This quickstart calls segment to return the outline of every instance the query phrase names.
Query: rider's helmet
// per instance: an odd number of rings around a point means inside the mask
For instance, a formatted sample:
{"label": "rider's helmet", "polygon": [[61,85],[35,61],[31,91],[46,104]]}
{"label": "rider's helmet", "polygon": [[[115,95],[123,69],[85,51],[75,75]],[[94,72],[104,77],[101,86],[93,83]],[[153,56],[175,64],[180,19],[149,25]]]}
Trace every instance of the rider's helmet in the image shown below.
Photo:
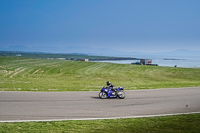
{"label": "rider's helmet", "polygon": [[108,81],[106,82],[107,86],[110,86],[111,85],[110,81]]}

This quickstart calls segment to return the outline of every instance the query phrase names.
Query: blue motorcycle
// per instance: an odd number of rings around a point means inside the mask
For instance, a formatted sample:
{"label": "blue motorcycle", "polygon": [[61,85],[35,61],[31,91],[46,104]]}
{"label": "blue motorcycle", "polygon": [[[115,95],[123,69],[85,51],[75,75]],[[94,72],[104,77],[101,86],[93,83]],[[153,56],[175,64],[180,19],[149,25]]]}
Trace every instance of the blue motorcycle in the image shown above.
{"label": "blue motorcycle", "polygon": [[125,98],[124,87],[120,87],[115,90],[112,89],[112,87],[106,87],[104,86],[101,90],[100,94],[99,92],[99,97],[102,99],[113,97],[115,98],[119,97],[120,99],[124,99]]}

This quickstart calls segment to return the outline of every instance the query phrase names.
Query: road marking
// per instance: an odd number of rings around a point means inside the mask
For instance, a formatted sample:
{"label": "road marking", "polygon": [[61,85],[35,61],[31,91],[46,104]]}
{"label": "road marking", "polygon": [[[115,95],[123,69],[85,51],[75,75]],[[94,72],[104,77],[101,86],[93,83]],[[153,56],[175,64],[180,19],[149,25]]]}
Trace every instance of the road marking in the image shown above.
{"label": "road marking", "polygon": [[58,119],[42,120],[10,120],[0,121],[0,123],[6,122],[4,123],[11,122],[43,122],[56,121],[60,121],[75,120],[102,120],[106,119],[104,120],[109,119],[118,119],[133,118],[142,118],[153,117],[168,116],[178,115],[189,114],[195,114],[200,113],[200,112],[190,112],[186,113],[181,113],[167,114],[151,115],[134,116],[116,117],[100,118],[84,118],[68,119]]}

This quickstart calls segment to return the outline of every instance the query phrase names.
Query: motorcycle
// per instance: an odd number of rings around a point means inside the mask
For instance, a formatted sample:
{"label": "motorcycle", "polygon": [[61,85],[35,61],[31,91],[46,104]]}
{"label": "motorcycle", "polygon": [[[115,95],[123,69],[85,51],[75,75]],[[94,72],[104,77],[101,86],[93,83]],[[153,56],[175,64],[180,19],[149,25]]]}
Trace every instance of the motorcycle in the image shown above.
{"label": "motorcycle", "polygon": [[115,91],[111,88],[113,87],[106,87],[104,86],[101,90],[99,94],[99,97],[102,99],[113,97],[115,98],[119,97],[120,99],[124,99],[125,97],[124,87],[120,87],[115,90]]}

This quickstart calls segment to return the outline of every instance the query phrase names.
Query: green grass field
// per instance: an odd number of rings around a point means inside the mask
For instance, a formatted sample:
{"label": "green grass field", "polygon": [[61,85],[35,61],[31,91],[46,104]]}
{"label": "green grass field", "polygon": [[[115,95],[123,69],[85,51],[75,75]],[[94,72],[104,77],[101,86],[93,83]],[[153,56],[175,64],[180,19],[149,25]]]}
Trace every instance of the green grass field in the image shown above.
{"label": "green grass field", "polygon": [[[200,68],[180,68],[168,67],[146,66],[141,66],[125,64],[102,63],[94,62],[69,61],[63,60],[53,60],[32,58],[12,57],[6,57],[0,56],[0,91],[95,91],[100,90],[107,80],[111,81],[115,86],[124,86],[126,90],[143,89],[164,88],[187,87],[193,87],[200,86]],[[68,121],[46,122],[3,123],[0,123],[0,132],[4,133],[27,132],[57,132],[111,132],[152,132],[169,132],[173,133],[196,132],[200,132],[200,114],[191,114],[189,115],[185,115],[161,117],[130,119],[102,120],[80,121]]]}
{"label": "green grass field", "polygon": [[0,59],[0,91],[95,91],[100,90],[102,86],[104,86],[107,80],[111,81],[115,86],[124,86],[125,90],[144,89],[165,88],[188,87],[193,87],[200,86],[200,68],[180,68],[168,67],[146,66],[126,64],[119,64],[107,63],[93,62],[73,61],[59,60],[41,59],[33,58],[11,57],[5,57],[1,56]]}
{"label": "green grass field", "polygon": [[0,123],[0,132],[3,133],[22,133],[20,132],[29,133],[34,133],[32,132],[39,133],[72,133],[76,132],[85,133],[136,133],[199,133],[200,129],[200,114],[190,114],[188,115],[169,116],[161,117],[143,118],[129,119],[125,119],[103,120],[95,120],[81,121],[83,120],[77,121],[66,121],[44,122],[29,122],[7,123]]}

